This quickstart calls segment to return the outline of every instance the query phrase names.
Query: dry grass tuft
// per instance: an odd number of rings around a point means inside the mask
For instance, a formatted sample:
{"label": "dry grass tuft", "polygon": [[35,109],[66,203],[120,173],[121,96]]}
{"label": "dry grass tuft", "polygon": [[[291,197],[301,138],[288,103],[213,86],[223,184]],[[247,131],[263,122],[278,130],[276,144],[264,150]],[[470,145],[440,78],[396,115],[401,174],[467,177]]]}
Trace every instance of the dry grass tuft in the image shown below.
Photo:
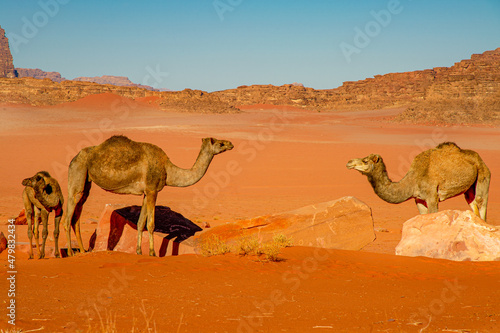
{"label": "dry grass tuft", "polygon": [[222,255],[228,253],[233,252],[242,256],[246,256],[253,255],[259,257],[264,257],[263,261],[269,261],[276,262],[284,260],[283,258],[279,257],[283,248],[293,246],[292,238],[282,234],[278,234],[274,236],[272,241],[262,244],[256,236],[249,236],[240,238],[236,243],[236,245],[232,248],[218,237],[214,235],[202,240],[200,245],[201,253],[206,256]]}
{"label": "dry grass tuft", "polygon": [[250,254],[258,255],[258,251],[260,247],[260,243],[257,237],[245,237],[238,240],[236,249],[239,255],[252,255]]}
{"label": "dry grass tuft", "polygon": [[217,236],[213,235],[208,237],[201,241],[200,247],[202,255],[206,256],[223,255],[227,253],[231,252],[231,248],[223,241]]}

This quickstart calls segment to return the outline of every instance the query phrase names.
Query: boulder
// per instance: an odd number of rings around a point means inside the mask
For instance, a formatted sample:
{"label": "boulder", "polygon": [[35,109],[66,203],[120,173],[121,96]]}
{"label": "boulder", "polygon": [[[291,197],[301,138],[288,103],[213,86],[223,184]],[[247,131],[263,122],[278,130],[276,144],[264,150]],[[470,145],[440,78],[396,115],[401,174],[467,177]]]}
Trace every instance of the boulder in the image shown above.
{"label": "boulder", "polygon": [[0,253],[2,253],[6,248],[7,250],[7,239],[2,231],[1,233],[0,231]]}
{"label": "boulder", "polygon": [[18,216],[15,219],[14,225],[27,225],[27,219],[25,213],[25,209],[22,209]]}
{"label": "boulder", "polygon": [[[136,253],[137,238],[137,222],[139,218],[141,207],[137,206],[111,205],[107,204],[98,223],[96,231],[92,236],[89,243],[89,250],[98,251],[103,251],[110,250],[131,253]],[[169,208],[164,206],[156,206],[155,215],[155,222],[154,241],[156,254],[161,257],[171,255],[194,253],[194,248],[189,238],[202,229],[198,226],[180,214],[173,211]],[[146,255],[149,254],[149,236],[146,226],[143,232],[142,241],[142,253]]]}
{"label": "boulder", "polygon": [[292,238],[293,244],[299,246],[310,246],[334,249],[358,250],[370,243],[375,239],[372,216],[370,207],[354,197],[344,197],[340,199],[308,206],[292,211],[271,215],[262,216],[214,227],[197,236],[198,245],[205,238],[215,235],[228,243],[234,243],[245,237],[256,237],[262,242],[270,241],[277,234],[283,234]]}
{"label": "boulder", "polygon": [[396,249],[396,255],[409,256],[422,256],[459,261],[469,260],[472,261],[487,261],[500,260],[500,232],[498,228],[486,223],[471,211],[467,211],[447,210],[432,214],[419,215],[405,222],[402,231],[402,238]]}

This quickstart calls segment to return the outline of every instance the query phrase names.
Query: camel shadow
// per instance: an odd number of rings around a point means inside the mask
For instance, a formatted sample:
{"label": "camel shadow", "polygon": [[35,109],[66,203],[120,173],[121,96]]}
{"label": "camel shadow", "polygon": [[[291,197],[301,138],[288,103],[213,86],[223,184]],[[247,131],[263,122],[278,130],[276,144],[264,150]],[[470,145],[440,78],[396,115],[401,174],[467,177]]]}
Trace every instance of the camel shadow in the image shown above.
{"label": "camel shadow", "polygon": [[[160,236],[164,235],[162,241],[160,248],[157,255],[161,257],[166,256],[169,243],[172,241],[172,251],[171,255],[179,255],[179,244],[203,229],[179,213],[171,210],[168,206],[155,206],[155,236]],[[122,237],[125,227],[128,226],[137,231],[137,223],[139,219],[141,208],[140,206],[129,206],[123,208],[117,209],[113,211],[110,220],[110,229],[108,238],[107,249],[112,250],[115,248]],[[147,225],[144,229],[147,230]]]}

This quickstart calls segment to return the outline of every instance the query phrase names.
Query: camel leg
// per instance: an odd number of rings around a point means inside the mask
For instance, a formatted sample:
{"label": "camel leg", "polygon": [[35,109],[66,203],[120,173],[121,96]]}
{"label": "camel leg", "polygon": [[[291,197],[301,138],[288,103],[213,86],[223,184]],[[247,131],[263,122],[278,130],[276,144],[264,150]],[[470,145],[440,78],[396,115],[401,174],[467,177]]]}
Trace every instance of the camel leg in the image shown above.
{"label": "camel leg", "polygon": [[43,259],[45,256],[45,247],[46,241],[48,234],[48,216],[49,214],[47,210],[44,209],[40,212],[43,229],[42,232],[42,245],[39,251],[39,259]]}
{"label": "camel leg", "polygon": [[427,214],[428,212],[428,210],[426,202],[420,199],[417,199],[416,197],[415,201],[420,214]]}
{"label": "camel leg", "polygon": [[25,207],[25,213],[28,225],[28,235],[30,243],[29,252],[29,259],[33,259],[33,244],[32,240],[33,234],[33,205],[30,204],[29,207],[27,204]]}
{"label": "camel leg", "polygon": [[437,213],[438,211],[438,203],[437,194],[435,197],[434,195],[432,196],[426,200],[427,207],[428,211],[428,213]]}
{"label": "camel leg", "polygon": [[67,211],[64,224],[66,231],[68,246],[68,255],[73,255],[73,252],[71,244],[71,227],[74,226],[76,236],[81,252],[85,252],[81,238],[80,227],[79,221],[83,206],[89,194],[91,183],[88,177],[87,170],[79,160],[78,161],[79,153],[70,164],[68,172],[68,190]]}
{"label": "camel leg", "polygon": [[41,216],[41,211],[36,206],[35,208],[34,229],[33,234],[34,232],[35,241],[38,253],[40,257],[40,253],[41,255],[39,240],[39,227]]}
{"label": "camel leg", "polygon": [[53,236],[54,234],[55,252],[55,257],[58,258],[60,257],[59,247],[58,244],[59,232],[60,222],[63,212],[61,208],[57,208],[55,212],[54,229]]}
{"label": "camel leg", "polygon": [[142,205],[140,214],[137,225],[138,234],[137,241],[136,253],[139,255],[142,255],[142,235],[145,225],[147,214],[147,204],[146,195],[144,195],[143,199],[143,203]]}
{"label": "camel leg", "polygon": [[464,194],[466,200],[469,205],[474,213],[475,214],[478,216],[480,216],[479,210],[478,203],[476,200],[476,192],[475,188],[476,184],[475,183],[472,187],[467,190]]}
{"label": "camel leg", "polygon": [[147,220],[147,225],[149,237],[149,255],[152,256],[156,256],[154,248],[154,239],[153,234],[154,236],[155,222],[155,208],[157,196],[157,192],[154,192],[150,193],[146,196],[147,200],[147,211],[148,215]]}

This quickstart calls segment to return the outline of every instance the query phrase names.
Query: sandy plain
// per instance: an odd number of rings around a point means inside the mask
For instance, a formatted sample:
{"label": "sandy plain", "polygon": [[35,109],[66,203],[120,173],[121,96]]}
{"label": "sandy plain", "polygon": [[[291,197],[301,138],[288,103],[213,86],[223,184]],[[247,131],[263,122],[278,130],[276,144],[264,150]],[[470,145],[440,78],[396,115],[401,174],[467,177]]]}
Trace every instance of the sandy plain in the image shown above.
{"label": "sandy plain", "polygon": [[[114,134],[123,134],[134,140],[154,143],[163,149],[176,165],[187,168],[196,160],[203,136],[232,140],[235,149],[215,157],[205,177],[196,185],[186,188],[165,188],[159,194],[157,204],[168,206],[196,223],[207,222],[212,226],[252,217],[286,211],[347,196],[355,196],[371,207],[377,239],[360,251],[323,250],[297,245],[283,251],[284,262],[264,263],[253,257],[188,255],[159,258],[114,252],[84,253],[71,258],[32,260],[21,249],[16,252],[16,328],[44,332],[108,332],[102,328],[108,322],[120,332],[141,332],[149,329],[159,332],[500,332],[500,262],[456,262],[426,258],[395,257],[394,250],[400,239],[403,222],[419,213],[412,201],[393,206],[376,197],[365,177],[345,167],[349,159],[377,153],[383,157],[391,178],[397,182],[406,172],[415,155],[444,141],[454,141],[461,147],[478,151],[492,172],[487,223],[500,226],[500,132],[499,128],[402,125],[386,120],[401,111],[397,109],[357,112],[321,113],[293,108],[262,105],[243,107],[240,114],[198,114],[165,112],[153,107],[151,98],[135,101],[108,94],[87,97],[77,102],[44,108],[10,105],[0,105],[0,153],[2,160],[0,167],[0,230],[7,234],[7,222],[22,210],[21,180],[45,169],[59,180],[65,197],[67,193],[67,165],[81,148],[99,143]],[[106,203],[140,204],[140,197],[115,195],[94,186],[82,214],[82,233],[86,244]],[[6,322],[9,282],[7,253],[0,254],[4,269],[0,274],[3,314],[0,329],[13,328]],[[441,203],[440,209],[469,209],[462,196]],[[16,226],[16,238],[20,245],[28,242],[26,226]],[[53,246],[51,215],[47,246]],[[65,247],[67,237],[60,235],[60,246]]]}

